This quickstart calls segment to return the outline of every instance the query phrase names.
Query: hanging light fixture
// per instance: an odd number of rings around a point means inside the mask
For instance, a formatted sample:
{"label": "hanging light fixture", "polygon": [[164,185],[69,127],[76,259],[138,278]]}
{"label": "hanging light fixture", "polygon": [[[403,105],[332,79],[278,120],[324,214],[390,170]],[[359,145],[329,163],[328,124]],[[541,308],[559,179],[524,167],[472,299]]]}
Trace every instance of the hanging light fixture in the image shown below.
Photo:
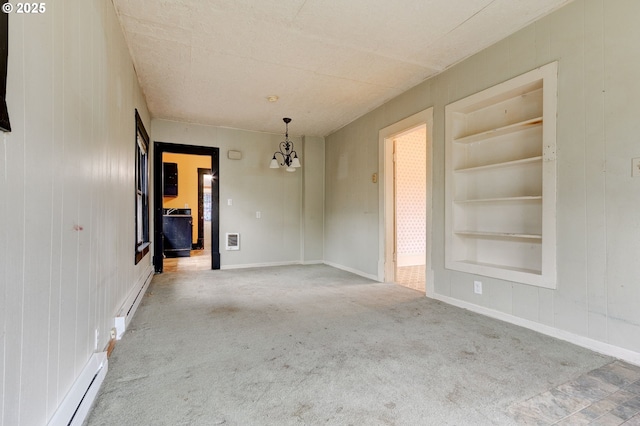
{"label": "hanging light fixture", "polygon": [[[292,121],[291,118],[282,118],[286,125],[285,140],[279,143],[279,151],[275,152],[270,164],[270,168],[278,168],[281,166],[286,166],[286,171],[291,172],[295,172],[295,168],[302,167],[296,152],[293,147],[293,142],[288,139],[288,124]],[[282,162],[278,163],[277,155],[282,156]]]}

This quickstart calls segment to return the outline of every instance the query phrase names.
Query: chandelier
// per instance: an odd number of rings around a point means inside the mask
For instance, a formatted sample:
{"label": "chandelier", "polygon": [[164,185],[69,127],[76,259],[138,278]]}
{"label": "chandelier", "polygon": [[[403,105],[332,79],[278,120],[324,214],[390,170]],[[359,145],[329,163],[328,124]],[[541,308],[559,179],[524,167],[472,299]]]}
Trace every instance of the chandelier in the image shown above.
{"label": "chandelier", "polygon": [[[278,168],[281,166],[286,166],[286,171],[291,172],[295,172],[295,169],[301,167],[301,165],[297,153],[294,149],[293,142],[289,140],[288,133],[288,124],[292,121],[291,118],[282,118],[286,125],[285,140],[279,143],[279,151],[275,152],[270,164],[270,168]],[[282,162],[278,163],[277,155],[282,156]]]}

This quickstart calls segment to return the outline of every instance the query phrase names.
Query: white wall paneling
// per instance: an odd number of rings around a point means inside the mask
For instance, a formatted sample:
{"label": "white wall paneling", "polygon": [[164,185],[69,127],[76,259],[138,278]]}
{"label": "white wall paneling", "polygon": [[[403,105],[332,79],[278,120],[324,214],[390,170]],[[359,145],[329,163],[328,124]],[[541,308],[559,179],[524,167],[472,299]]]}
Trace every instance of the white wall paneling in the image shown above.
{"label": "white wall paneling", "polygon": [[[41,425],[47,423],[94,353],[102,351],[107,344],[116,313],[133,286],[149,270],[151,255],[134,267],[134,197],[133,188],[135,128],[134,109],[138,108],[145,123],[150,126],[149,117],[112,3],[107,0],[47,2],[46,13],[36,15],[14,14],[10,15],[7,100],[13,131],[4,135],[0,158],[0,258],[2,343],[0,359],[0,425]],[[95,332],[99,334],[96,348]]]}

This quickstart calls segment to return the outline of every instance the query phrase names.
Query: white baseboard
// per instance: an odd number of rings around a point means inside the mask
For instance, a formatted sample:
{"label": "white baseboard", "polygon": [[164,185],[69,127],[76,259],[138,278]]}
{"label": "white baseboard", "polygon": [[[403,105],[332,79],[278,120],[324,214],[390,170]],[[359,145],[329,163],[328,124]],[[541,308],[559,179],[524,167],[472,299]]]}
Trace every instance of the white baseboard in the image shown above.
{"label": "white baseboard", "polygon": [[322,260],[309,260],[307,261],[302,261],[301,265],[309,265],[324,264],[324,261]]}
{"label": "white baseboard", "polygon": [[114,326],[116,329],[116,339],[120,340],[134,315],[150,283],[153,276],[153,265],[150,265],[141,278],[132,289],[119,310],[114,321]]}
{"label": "white baseboard", "polygon": [[288,261],[284,262],[271,262],[259,263],[247,264],[225,265],[221,265],[221,269],[238,269],[251,268],[262,267],[281,266],[298,265],[303,264],[299,261]]}
{"label": "white baseboard", "polygon": [[107,352],[101,352],[93,354],[52,417],[48,423],[49,426],[81,426],[84,422],[89,413],[108,370]]}
{"label": "white baseboard", "polygon": [[477,305],[446,296],[432,293],[426,295],[427,296],[445,303],[503,321],[529,329],[594,351],[609,356],[640,366],[640,353],[629,350],[559,329],[529,320]]}
{"label": "white baseboard", "polygon": [[324,261],[324,264],[339,269],[358,275],[375,281],[379,281],[377,275],[371,274],[366,273],[355,269],[331,262],[328,261]]}

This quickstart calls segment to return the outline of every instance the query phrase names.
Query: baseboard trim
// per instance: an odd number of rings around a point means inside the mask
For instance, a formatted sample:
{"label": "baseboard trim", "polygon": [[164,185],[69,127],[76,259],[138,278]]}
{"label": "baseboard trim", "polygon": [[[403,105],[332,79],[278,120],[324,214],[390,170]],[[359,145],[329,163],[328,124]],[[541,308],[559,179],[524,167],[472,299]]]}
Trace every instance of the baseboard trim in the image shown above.
{"label": "baseboard trim", "polygon": [[451,297],[433,293],[427,295],[427,296],[445,303],[512,324],[533,330],[534,331],[592,350],[601,354],[609,356],[640,366],[640,353],[636,352],[569,332],[546,325],[491,309],[456,299]]}
{"label": "baseboard trim", "polygon": [[98,353],[94,353],[80,374],[48,423],[49,426],[81,426],[86,419],[91,409],[108,370],[108,363],[106,351]]}
{"label": "baseboard trim", "polygon": [[262,267],[283,266],[298,265],[303,264],[299,261],[289,261],[285,262],[270,262],[260,263],[246,264],[226,265],[222,265],[220,269],[238,269],[253,268]]}
{"label": "baseboard trim", "polygon": [[136,311],[150,283],[153,276],[154,270],[152,265],[150,265],[143,275],[143,276],[134,286],[125,300],[114,320],[114,325],[116,329],[116,339],[119,340],[121,339]]}
{"label": "baseboard trim", "polygon": [[379,281],[377,275],[365,273],[365,272],[359,270],[335,263],[327,261],[324,261],[324,264],[339,269],[370,279],[375,281]]}

